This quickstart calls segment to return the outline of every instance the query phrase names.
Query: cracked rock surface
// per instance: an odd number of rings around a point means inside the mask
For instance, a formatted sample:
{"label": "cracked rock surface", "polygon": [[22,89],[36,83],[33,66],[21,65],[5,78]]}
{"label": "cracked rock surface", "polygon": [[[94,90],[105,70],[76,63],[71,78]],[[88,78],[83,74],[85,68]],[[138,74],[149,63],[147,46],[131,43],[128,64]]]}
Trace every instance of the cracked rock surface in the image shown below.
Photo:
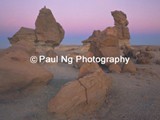
{"label": "cracked rock surface", "polygon": [[[78,115],[92,112],[98,109],[104,102],[108,91],[110,86],[111,80],[102,70],[98,65],[93,63],[91,64],[90,64],[87,63],[82,65],[80,72],[87,73],[83,75],[81,75],[78,79],[71,82],[67,83],[63,86],[55,97],[51,99],[48,105],[48,108],[50,112],[60,114],[64,114],[68,116],[78,116]],[[93,67],[97,69],[95,69],[90,72],[88,68],[86,71],[85,66],[89,66],[87,67],[89,68]]]}

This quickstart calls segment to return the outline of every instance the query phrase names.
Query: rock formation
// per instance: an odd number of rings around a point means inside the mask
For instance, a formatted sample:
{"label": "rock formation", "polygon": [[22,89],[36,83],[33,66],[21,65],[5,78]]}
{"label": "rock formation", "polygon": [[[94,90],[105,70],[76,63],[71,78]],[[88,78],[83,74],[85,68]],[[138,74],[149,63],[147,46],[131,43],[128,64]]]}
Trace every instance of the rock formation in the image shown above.
{"label": "rock formation", "polygon": [[13,45],[11,47],[0,52],[0,75],[0,93],[12,92],[22,90],[25,88],[27,88],[36,85],[45,85],[52,79],[53,75],[38,64],[34,64],[30,63],[29,59],[31,55],[33,55],[35,51],[35,47],[31,45],[28,41],[20,41]]}
{"label": "rock formation", "polygon": [[155,64],[160,65],[160,59],[156,59],[155,62]]}
{"label": "rock formation", "polygon": [[57,23],[50,9],[48,9],[45,7],[41,9],[39,14],[35,23],[36,29],[35,28],[36,38],[37,36],[36,42],[43,42],[47,45],[51,46],[55,46],[59,45],[64,37],[64,31],[62,27],[59,23]]}
{"label": "rock formation", "polygon": [[154,56],[151,52],[145,51],[140,51],[136,58],[136,63],[139,64],[147,64],[151,63],[151,59],[155,57]]}
{"label": "rock formation", "polygon": [[130,41],[130,35],[128,27],[127,27],[129,23],[127,19],[127,18],[126,14],[121,11],[116,11],[118,10],[111,12],[112,15],[114,19],[115,24],[114,22],[115,26],[116,30],[117,30],[117,34],[119,42],[119,46],[121,46],[125,45],[130,46],[129,39]]}
{"label": "rock formation", "polygon": [[36,39],[36,37],[34,29],[29,28],[21,27],[17,33],[11,38],[9,38],[10,43],[13,45],[17,43],[18,42],[24,40],[22,41],[26,41],[32,44],[33,46]]}
{"label": "rock formation", "polygon": [[[110,78],[107,77],[107,76],[97,64],[93,63],[90,64],[86,63],[82,65],[82,66],[80,69],[79,78],[76,80],[69,83],[65,84],[54,98],[52,98],[48,105],[48,108],[50,112],[54,113],[61,114],[69,116],[76,116],[89,113],[90,112],[92,112],[98,109],[104,102],[106,98],[106,95],[110,86]],[[86,68],[87,66],[87,70]]]}
{"label": "rock formation", "polygon": [[135,64],[130,60],[128,64],[124,64],[123,68],[122,69],[123,73],[124,72],[136,73],[137,70]]}
{"label": "rock formation", "polygon": [[115,73],[120,73],[121,71],[121,67],[117,64],[111,64],[111,66],[110,64],[108,68],[110,72]]}
{"label": "rock formation", "polygon": [[116,57],[120,55],[120,51],[118,43],[118,41],[117,37],[115,33],[116,32],[115,29],[111,28],[108,28],[103,31],[101,33],[100,31],[96,31],[94,32],[92,37],[90,38],[92,39],[91,43],[89,52],[90,50],[93,54],[94,53],[95,56],[100,57],[104,57],[102,56],[109,57]]}
{"label": "rock formation", "polygon": [[36,27],[35,30],[33,29],[23,27],[11,38],[9,38],[10,43],[13,45],[17,43],[19,41],[26,41],[32,43],[32,45],[36,46],[37,52],[41,54],[45,54],[47,51],[52,49],[60,44],[64,37],[64,31],[62,27],[59,23],[57,23],[50,9],[49,9],[45,7],[40,10],[40,11],[36,21],[35,24]]}
{"label": "rock formation", "polygon": [[113,11],[111,13],[113,17],[115,22],[115,26],[113,27],[109,27],[102,31],[98,30],[93,32],[93,34],[86,40],[81,42],[84,44],[90,44],[90,51],[94,53],[95,56],[102,57],[102,56],[107,57],[115,57],[120,56],[120,47],[124,45],[130,46],[129,42],[130,36],[128,26],[127,28],[128,23],[126,14],[120,11]]}

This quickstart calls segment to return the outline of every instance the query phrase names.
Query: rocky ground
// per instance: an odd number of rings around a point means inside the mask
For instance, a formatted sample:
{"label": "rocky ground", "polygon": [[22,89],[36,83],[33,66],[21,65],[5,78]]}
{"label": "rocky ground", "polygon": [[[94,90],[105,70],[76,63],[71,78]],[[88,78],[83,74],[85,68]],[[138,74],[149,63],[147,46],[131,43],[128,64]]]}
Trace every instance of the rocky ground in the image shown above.
{"label": "rocky ground", "polygon": [[[136,64],[137,68],[137,73],[106,73],[107,75],[112,77],[112,86],[108,96],[107,97],[106,101],[102,107],[93,113],[89,115],[83,115],[76,120],[118,120],[116,119],[125,120],[160,120],[160,113],[159,115],[160,108],[160,74],[159,76],[160,66],[157,64],[152,63],[144,65]],[[78,75],[79,70],[70,65],[63,63],[57,63],[59,64],[45,65],[45,66],[50,72],[54,73],[54,79],[51,80],[47,86],[39,86],[36,90],[32,89],[26,90],[30,92],[17,93],[19,97],[12,99],[0,99],[0,120],[66,120],[67,118],[57,116],[48,112],[47,105],[51,98],[53,98],[64,84],[70,81],[76,80]],[[76,52],[81,52],[83,48],[79,46],[61,46],[57,48],[56,47],[55,52],[59,55],[65,55]],[[154,51],[154,54],[159,58],[159,51]],[[154,47],[157,49],[160,47]],[[138,47],[140,46],[135,46]]]}
{"label": "rocky ground", "polygon": [[160,109],[160,91],[159,93],[160,87],[159,89],[160,81],[160,74],[159,76],[160,67],[155,65],[138,65],[137,68],[138,68],[138,72],[134,75],[126,73],[122,74],[110,74],[113,78],[113,84],[107,104],[103,106],[103,107],[96,115],[98,116],[96,116],[98,120],[106,120],[104,119],[115,120],[119,119],[122,120],[156,120],[160,119],[159,111]]}

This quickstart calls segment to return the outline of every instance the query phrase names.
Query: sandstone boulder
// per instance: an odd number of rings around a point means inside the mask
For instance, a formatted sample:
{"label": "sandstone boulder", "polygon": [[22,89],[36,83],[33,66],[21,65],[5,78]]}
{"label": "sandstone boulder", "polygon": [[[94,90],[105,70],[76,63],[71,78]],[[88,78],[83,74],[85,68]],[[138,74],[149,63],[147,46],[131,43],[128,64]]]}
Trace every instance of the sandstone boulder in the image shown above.
{"label": "sandstone boulder", "polygon": [[154,62],[158,65],[160,65],[160,59],[158,59]]}
{"label": "sandstone boulder", "polygon": [[11,44],[15,44],[20,41],[26,41],[32,44],[33,46],[36,39],[36,37],[34,29],[29,28],[21,27],[17,33],[11,38],[9,38],[9,40]]}
{"label": "sandstone boulder", "polygon": [[121,71],[121,67],[117,64],[113,64],[109,65],[109,68],[108,68],[110,72],[115,73],[120,73]]}
{"label": "sandstone boulder", "polygon": [[130,35],[128,27],[127,27],[129,23],[127,19],[127,16],[124,12],[115,10],[116,11],[112,11],[111,13],[114,19],[115,28],[117,31],[117,36],[119,40],[119,46],[122,47],[120,46],[124,45],[130,46],[129,39],[130,41]]}
{"label": "sandstone boulder", "polygon": [[120,55],[120,49],[117,47],[103,47],[99,49],[101,50],[100,51],[103,56],[108,57],[119,57]]}
{"label": "sandstone boulder", "polygon": [[22,27],[20,29],[13,37],[9,38],[9,40],[12,45],[17,44],[17,42],[22,41],[28,41],[26,42],[30,43],[36,47],[36,51],[38,54],[42,54],[46,55],[46,51],[47,52],[54,49],[54,47],[59,45],[63,39],[64,37],[64,30],[61,25],[57,22],[52,13],[51,10],[45,7],[41,9],[35,23],[36,28],[34,29]]}
{"label": "sandstone boulder", "polygon": [[46,52],[46,56],[49,57],[53,57],[53,58],[57,56],[57,54],[53,51],[55,50],[49,50]]}
{"label": "sandstone boulder", "polygon": [[127,15],[121,11],[119,11],[115,10],[117,11],[112,11],[111,13],[114,19],[115,25],[116,26],[122,25],[123,26],[127,26],[128,24]]}
{"label": "sandstone boulder", "polygon": [[120,51],[120,47],[124,45],[129,46],[130,46],[129,39],[130,41],[130,35],[128,26],[129,22],[128,22],[126,14],[121,11],[116,11],[118,10],[111,12],[111,13],[113,17],[115,22],[115,26],[111,27],[108,27],[102,31],[98,30],[94,31],[90,37],[86,40],[82,41],[83,45],[90,44],[90,47],[89,51],[91,51],[97,57],[119,57],[121,53]]}
{"label": "sandstone boulder", "polygon": [[92,112],[99,108],[104,102],[106,98],[106,93],[107,95],[110,85],[110,78],[108,78],[104,72],[97,66],[99,65],[91,64],[94,66],[87,64],[89,69],[84,72],[81,72],[86,69],[86,64],[85,64],[81,67],[80,74],[80,75],[78,79],[69,83],[65,84],[54,98],[49,102],[48,107],[49,111],[53,113],[69,115],[74,116],[80,115]]}
{"label": "sandstone boulder", "polygon": [[92,39],[91,43],[90,41],[91,44],[89,52],[90,50],[95,56],[100,57],[118,57],[120,54],[120,52],[118,40],[116,34],[117,36],[116,29],[114,27],[110,27],[101,32],[96,35],[96,38]]}
{"label": "sandstone boulder", "polygon": [[85,45],[91,43],[93,39],[97,39],[97,38],[101,33],[101,31],[99,30],[94,30],[91,36],[86,40],[82,41],[83,45]]}
{"label": "sandstone boulder", "polygon": [[83,63],[85,64],[81,66],[78,77],[80,78],[89,74],[93,73],[98,69],[100,69],[98,64],[94,63]]}
{"label": "sandstone boulder", "polygon": [[144,51],[139,51],[141,52],[137,55],[136,62],[138,64],[147,64],[151,63],[151,60],[154,56],[152,53]]}
{"label": "sandstone boulder", "polygon": [[49,9],[45,7],[40,10],[39,14],[35,23],[36,28],[35,31],[37,38],[37,42],[45,42],[47,44],[55,47],[55,46],[59,45],[64,37],[64,31],[62,27],[59,23],[56,22],[56,20],[53,15],[50,9]]}
{"label": "sandstone boulder", "polygon": [[147,51],[153,51],[152,47],[148,46],[144,49]]}
{"label": "sandstone boulder", "polygon": [[135,65],[130,59],[128,63],[129,64],[124,64],[123,68],[122,69],[123,73],[124,72],[136,73],[137,70]]}
{"label": "sandstone boulder", "polygon": [[1,54],[0,61],[1,61],[0,64],[0,93],[12,92],[22,90],[31,86],[38,85],[46,85],[52,78],[53,77],[52,74],[39,65],[30,63],[29,59],[31,54],[33,54],[33,49],[29,49],[32,47],[27,48],[27,42],[21,43],[23,42],[20,42],[5,50],[0,53]]}
{"label": "sandstone boulder", "polygon": [[125,46],[121,46],[121,48],[122,52],[125,57],[128,57],[136,59],[138,55],[139,53],[140,55],[140,50],[129,46],[123,45]]}
{"label": "sandstone boulder", "polygon": [[82,55],[82,53],[78,53],[74,52],[66,56],[74,58],[73,59],[73,64],[72,64],[74,68],[78,69],[82,68],[80,67],[85,63],[81,61],[83,60],[76,61],[76,57],[79,56],[92,57],[93,57],[93,53],[85,51]]}

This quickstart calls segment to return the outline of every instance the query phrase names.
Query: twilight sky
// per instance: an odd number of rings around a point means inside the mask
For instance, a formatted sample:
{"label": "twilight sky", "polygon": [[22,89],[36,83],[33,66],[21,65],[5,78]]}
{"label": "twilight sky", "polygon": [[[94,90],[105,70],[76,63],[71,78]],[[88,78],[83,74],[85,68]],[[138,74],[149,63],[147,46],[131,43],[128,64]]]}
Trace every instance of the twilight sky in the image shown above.
{"label": "twilight sky", "polygon": [[86,39],[92,34],[93,30],[102,30],[109,26],[113,26],[114,22],[110,12],[114,10],[121,10],[127,14],[129,22],[129,27],[131,34],[131,44],[151,44],[155,45],[160,44],[160,0],[0,0],[0,48],[4,48],[9,46],[9,42],[8,42],[7,38],[12,36],[15,32],[16,33],[21,26],[33,28],[35,27],[34,25],[35,21],[40,9],[46,5],[50,9],[51,9],[54,16],[58,22],[62,25],[65,30],[65,37],[62,44],[80,44],[82,40]]}

